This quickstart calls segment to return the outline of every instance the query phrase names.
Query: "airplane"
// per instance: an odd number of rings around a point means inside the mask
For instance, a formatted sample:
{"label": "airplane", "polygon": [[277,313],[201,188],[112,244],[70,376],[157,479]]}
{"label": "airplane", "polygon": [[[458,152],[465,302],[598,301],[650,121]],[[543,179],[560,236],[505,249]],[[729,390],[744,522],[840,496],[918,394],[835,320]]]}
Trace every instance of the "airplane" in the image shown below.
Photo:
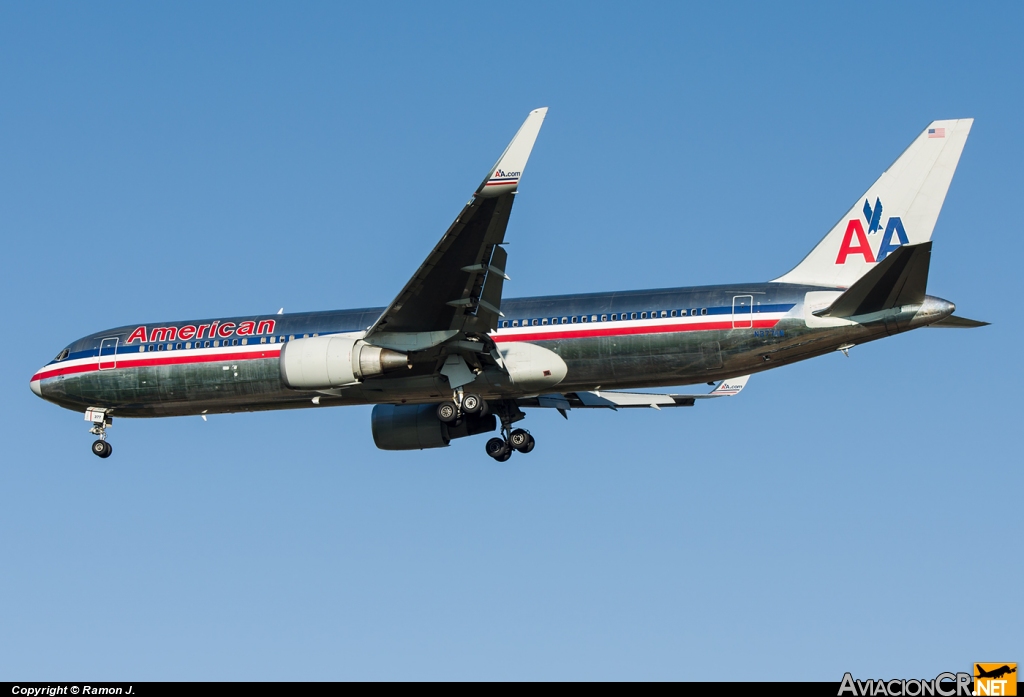
{"label": "airplane", "polygon": [[[389,451],[446,447],[455,439],[498,431],[485,445],[486,453],[499,462],[534,449],[535,436],[516,426],[528,408],[556,409],[565,418],[570,410],[687,407],[700,400],[738,395],[752,374],[837,351],[922,327],[980,327],[987,323],[954,316],[955,304],[926,293],[933,230],[974,119],[938,120],[929,125],[795,268],[768,282],[505,299],[502,294],[507,275],[506,229],[521,177],[548,111],[534,109],[433,250],[387,307],[135,324],[102,331],[74,341],[31,377],[30,388],[39,397],[84,414],[93,435],[92,453],[104,459],[113,452],[106,433],[114,417],[143,418],[372,404],[371,429],[376,447]],[[658,394],[635,390],[704,383],[716,386],[705,393]]]}
{"label": "airplane", "polygon": [[1016,667],[1011,667],[1005,664],[997,668],[990,671],[987,671],[981,668],[980,664],[976,664],[976,678],[989,678],[998,679],[1008,674],[1016,672]]}

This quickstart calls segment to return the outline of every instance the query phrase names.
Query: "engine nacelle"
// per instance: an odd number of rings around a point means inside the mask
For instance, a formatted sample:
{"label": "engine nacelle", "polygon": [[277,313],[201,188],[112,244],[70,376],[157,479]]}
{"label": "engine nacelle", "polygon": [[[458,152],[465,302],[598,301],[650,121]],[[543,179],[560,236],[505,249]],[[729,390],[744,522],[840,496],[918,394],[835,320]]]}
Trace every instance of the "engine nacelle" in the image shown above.
{"label": "engine nacelle", "polygon": [[493,413],[482,416],[465,416],[458,425],[442,423],[437,417],[436,412],[437,405],[432,404],[418,405],[403,405],[379,404],[372,409],[371,425],[374,442],[380,450],[411,450],[444,447],[449,445],[450,440],[496,430],[497,422]]}
{"label": "engine nacelle", "polygon": [[294,339],[283,346],[280,355],[280,368],[282,380],[287,387],[294,389],[326,389],[354,383],[366,378],[409,366],[408,358],[405,354],[367,344],[360,339],[350,337],[325,336]]}

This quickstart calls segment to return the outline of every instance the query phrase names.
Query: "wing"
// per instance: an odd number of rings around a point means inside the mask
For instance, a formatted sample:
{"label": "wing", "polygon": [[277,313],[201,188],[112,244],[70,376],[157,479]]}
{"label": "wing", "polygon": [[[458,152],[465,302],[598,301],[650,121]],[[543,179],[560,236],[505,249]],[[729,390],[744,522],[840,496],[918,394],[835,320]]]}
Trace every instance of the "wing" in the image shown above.
{"label": "wing", "polygon": [[745,387],[750,375],[723,381],[710,392],[701,394],[662,394],[607,391],[587,391],[541,395],[535,398],[517,400],[519,406],[555,408],[564,413],[568,409],[591,408],[607,408],[615,410],[622,408],[653,408],[694,406],[696,400],[737,395]]}
{"label": "wing", "polygon": [[413,276],[367,333],[366,341],[382,345],[397,341],[413,346],[435,345],[460,333],[486,334],[497,327],[507,254],[501,247],[518,184],[548,109],[542,108],[531,112],[513,139],[457,218]]}

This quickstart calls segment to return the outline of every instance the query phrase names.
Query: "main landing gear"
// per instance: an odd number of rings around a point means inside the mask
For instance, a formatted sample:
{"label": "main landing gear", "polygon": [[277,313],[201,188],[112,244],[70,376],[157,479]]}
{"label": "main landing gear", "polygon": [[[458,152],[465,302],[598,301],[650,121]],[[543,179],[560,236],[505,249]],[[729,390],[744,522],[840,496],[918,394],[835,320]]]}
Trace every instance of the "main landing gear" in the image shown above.
{"label": "main landing gear", "polygon": [[85,415],[85,420],[91,422],[93,425],[89,432],[99,438],[91,446],[92,453],[101,458],[108,458],[112,453],[112,445],[106,441],[106,429],[112,426],[112,417],[106,413],[106,409],[91,408],[86,410]]}
{"label": "main landing gear", "polygon": [[489,439],[485,446],[486,453],[500,463],[509,460],[514,450],[525,454],[531,452],[535,446],[535,439],[529,432],[523,429],[511,429],[512,424],[526,417],[514,402],[504,401],[496,405],[494,411],[501,420],[502,425],[501,430],[503,437],[497,437]]}
{"label": "main landing gear", "polygon": [[535,439],[528,431],[521,429],[512,429],[512,424],[526,418],[515,402],[510,400],[497,401],[490,404],[477,394],[465,394],[461,388],[453,391],[453,398],[438,405],[436,413],[438,419],[444,423],[457,425],[464,416],[483,416],[492,412],[501,420],[501,430],[502,436],[489,439],[485,446],[486,453],[500,463],[510,459],[513,452],[529,453],[535,448]]}
{"label": "main landing gear", "polygon": [[444,423],[455,423],[465,415],[478,415],[482,416],[488,412],[487,402],[477,394],[464,394],[461,388],[454,391],[453,399],[439,404],[437,408],[437,418]]}

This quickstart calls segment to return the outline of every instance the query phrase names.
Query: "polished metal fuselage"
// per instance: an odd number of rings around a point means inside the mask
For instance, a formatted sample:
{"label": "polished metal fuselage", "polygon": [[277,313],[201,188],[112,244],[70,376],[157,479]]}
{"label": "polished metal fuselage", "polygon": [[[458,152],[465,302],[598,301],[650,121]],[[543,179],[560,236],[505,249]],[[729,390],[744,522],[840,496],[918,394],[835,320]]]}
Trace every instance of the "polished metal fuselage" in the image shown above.
{"label": "polished metal fuselage", "polygon": [[[812,311],[826,307],[842,290],[774,283],[752,284],[541,297],[503,300],[501,309],[508,325],[491,334],[495,341],[528,341],[555,352],[567,365],[567,377],[549,392],[652,388],[714,381],[759,372],[930,324],[953,313],[953,304],[929,296],[922,305],[900,307],[869,316],[838,320],[816,317]],[[128,342],[135,325],[96,333],[70,344],[68,359],[87,369],[60,373],[61,361],[52,361],[33,377],[33,390],[61,407],[81,411],[98,406],[119,417],[156,417],[338,405],[389,403],[429,403],[451,398],[451,390],[433,360],[415,364],[409,371],[372,378],[340,390],[298,391],[287,388],[281,380],[277,341],[318,334],[361,332],[374,323],[382,308],[268,316],[274,320],[273,344],[267,343],[243,356],[224,347],[189,361],[173,341],[152,365],[133,365],[129,359],[142,342]],[[535,394],[520,392],[489,369],[467,387],[488,399],[526,397]],[[258,322],[268,317],[246,317],[222,321],[239,325],[246,321]],[[629,318],[655,315],[648,323],[621,320],[623,312]],[[171,322],[163,326],[203,325],[199,322]],[[115,348],[101,356],[102,343]],[[94,355],[98,369],[89,369]]]}

